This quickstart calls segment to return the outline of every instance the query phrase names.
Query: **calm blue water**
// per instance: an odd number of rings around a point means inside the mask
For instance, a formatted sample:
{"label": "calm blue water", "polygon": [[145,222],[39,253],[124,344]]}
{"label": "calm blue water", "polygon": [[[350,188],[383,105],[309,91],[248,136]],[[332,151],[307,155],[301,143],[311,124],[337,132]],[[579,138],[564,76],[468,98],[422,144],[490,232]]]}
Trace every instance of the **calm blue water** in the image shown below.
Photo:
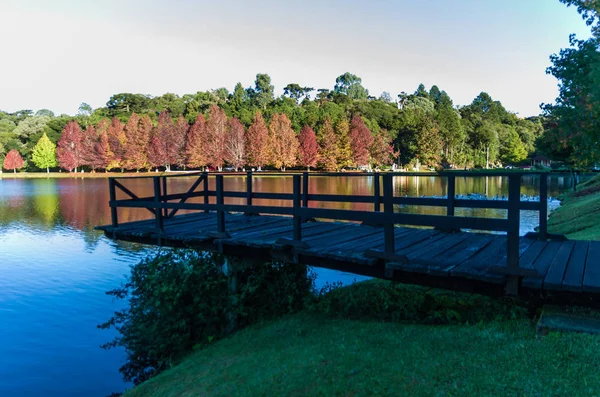
{"label": "calm blue water", "polygon": [[[20,180],[0,179],[0,397],[57,396],[104,396],[131,387],[122,381],[118,369],[124,362],[124,352],[120,350],[103,350],[99,346],[115,337],[113,330],[99,330],[95,326],[105,321],[123,304],[107,296],[104,292],[119,286],[129,272],[129,266],[138,262],[143,256],[156,252],[156,248],[131,243],[113,242],[94,230],[92,226],[110,223],[106,180],[89,179],[37,180]],[[326,270],[319,270],[318,286],[322,286],[327,281],[351,282],[362,277]],[[135,219],[136,215],[129,214],[128,219]]]}

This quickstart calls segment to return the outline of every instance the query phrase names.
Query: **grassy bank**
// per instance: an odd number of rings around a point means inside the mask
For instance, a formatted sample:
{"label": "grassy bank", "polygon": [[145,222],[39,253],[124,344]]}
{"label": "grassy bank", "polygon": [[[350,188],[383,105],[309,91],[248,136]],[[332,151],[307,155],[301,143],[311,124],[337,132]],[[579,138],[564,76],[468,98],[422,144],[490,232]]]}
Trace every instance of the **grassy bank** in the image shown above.
{"label": "grassy bank", "polygon": [[421,396],[442,395],[462,396],[493,395],[515,396],[528,395],[542,396],[561,395],[582,396],[600,394],[600,367],[595,363],[600,352],[600,339],[585,334],[553,335],[537,339],[531,321],[524,319],[507,322],[494,322],[482,325],[444,326],[412,325],[326,318],[316,314],[301,313],[259,326],[253,326],[192,355],[182,363],[128,392],[126,397],[149,396],[251,396],[268,395],[289,396],[318,395],[391,395]]}
{"label": "grassy bank", "polygon": [[577,191],[568,193],[564,195],[562,205],[551,214],[548,223],[548,229],[551,233],[564,234],[571,239],[594,240],[600,240],[600,175],[578,186]]}

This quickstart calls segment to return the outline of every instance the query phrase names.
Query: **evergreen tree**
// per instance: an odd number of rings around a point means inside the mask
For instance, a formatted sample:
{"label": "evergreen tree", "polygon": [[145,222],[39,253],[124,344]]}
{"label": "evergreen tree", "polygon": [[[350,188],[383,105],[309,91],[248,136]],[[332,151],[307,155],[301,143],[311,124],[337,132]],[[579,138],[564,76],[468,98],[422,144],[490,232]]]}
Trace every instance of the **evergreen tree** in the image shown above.
{"label": "evergreen tree", "polygon": [[48,136],[44,133],[37,143],[33,149],[32,154],[32,161],[38,168],[47,170],[47,173],[49,173],[49,168],[57,166],[56,155],[56,146],[49,140]]}

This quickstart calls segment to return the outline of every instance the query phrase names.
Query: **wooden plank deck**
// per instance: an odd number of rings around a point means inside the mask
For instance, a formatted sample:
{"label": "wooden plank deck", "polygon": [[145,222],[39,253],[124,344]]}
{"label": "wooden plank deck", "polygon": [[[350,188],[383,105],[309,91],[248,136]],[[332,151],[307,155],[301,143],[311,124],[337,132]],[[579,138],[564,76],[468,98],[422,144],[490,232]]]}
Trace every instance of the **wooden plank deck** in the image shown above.
{"label": "wooden plank deck", "polygon": [[[97,227],[110,238],[170,246],[191,247],[257,260],[283,259],[313,266],[342,270],[358,274],[406,282],[501,295],[504,291],[505,276],[489,269],[494,266],[507,266],[507,236],[481,233],[450,233],[429,229],[394,227],[395,253],[404,260],[386,262],[365,254],[367,250],[382,250],[384,246],[384,228],[347,222],[309,222],[302,224],[302,245],[294,248],[286,245],[281,239],[291,239],[293,234],[293,218],[278,216],[248,216],[240,214],[225,214],[226,236],[214,238],[218,228],[216,212],[203,212],[164,219],[163,232],[157,233],[154,220],[139,221],[122,224],[115,228],[108,226]],[[539,241],[521,237],[519,243],[520,267],[538,270],[540,277],[524,277],[520,288],[533,294],[546,293],[589,294],[600,293],[600,242],[560,241]]]}

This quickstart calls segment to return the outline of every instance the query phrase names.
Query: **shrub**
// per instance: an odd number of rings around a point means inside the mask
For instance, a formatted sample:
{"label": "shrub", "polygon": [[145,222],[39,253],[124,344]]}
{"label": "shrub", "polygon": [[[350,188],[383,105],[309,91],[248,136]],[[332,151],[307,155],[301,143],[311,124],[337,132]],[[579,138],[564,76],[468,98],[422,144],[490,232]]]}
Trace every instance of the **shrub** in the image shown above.
{"label": "shrub", "polygon": [[[102,329],[115,328],[118,332],[118,337],[102,346],[107,349],[119,346],[124,347],[127,355],[126,363],[119,369],[125,381],[131,381],[136,385],[170,367],[191,351],[224,336],[231,330],[232,319],[236,319],[238,327],[302,309],[307,296],[311,295],[314,279],[305,266],[279,263],[252,264],[233,266],[237,271],[225,275],[222,268],[223,259],[216,255],[190,250],[165,250],[131,267],[131,274],[126,284],[106,293],[120,299],[128,300],[128,307],[115,313],[107,322],[98,326]],[[229,258],[230,266],[234,259]]]}

